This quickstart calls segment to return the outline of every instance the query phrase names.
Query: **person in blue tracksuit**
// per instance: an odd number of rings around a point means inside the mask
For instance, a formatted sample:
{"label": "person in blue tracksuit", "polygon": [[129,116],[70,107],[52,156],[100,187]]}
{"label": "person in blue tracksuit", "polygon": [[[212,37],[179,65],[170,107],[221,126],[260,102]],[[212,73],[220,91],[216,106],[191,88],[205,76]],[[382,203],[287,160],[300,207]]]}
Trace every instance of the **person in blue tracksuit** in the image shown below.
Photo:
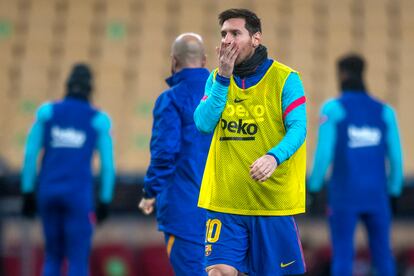
{"label": "person in blue tracksuit", "polygon": [[139,208],[146,214],[152,213],[155,203],[157,210],[157,219],[160,231],[164,232],[169,258],[176,275],[205,275],[204,266],[204,231],[206,220],[206,212],[196,206],[202,177],[212,135],[205,135],[198,132],[193,119],[193,113],[204,93],[204,88],[210,72],[204,68],[206,61],[202,39],[199,35],[191,33],[184,33],[176,38],[172,46],[172,76],[166,80],[170,88],[162,93],[157,99],[153,112],[154,117],[150,147],[151,155],[151,161],[144,180],[144,195],[139,204]]}
{"label": "person in blue tracksuit", "polygon": [[[61,101],[44,103],[37,111],[36,118],[28,135],[22,174],[22,183],[21,188],[24,198],[22,213],[27,217],[33,217],[37,209],[42,222],[45,241],[45,257],[44,276],[50,276],[60,275],[64,260],[68,260],[68,275],[79,276],[88,276],[88,260],[90,251],[93,228],[96,219],[100,222],[108,216],[108,207],[112,199],[114,183],[114,168],[112,138],[110,133],[111,123],[108,115],[92,106],[90,102],[93,88],[92,72],[87,64],[76,64],[73,68],[67,82],[67,91],[65,96]],[[100,155],[101,163],[101,178],[102,186],[100,190],[98,207],[95,216],[94,209],[94,191],[92,169],[92,161],[93,153],[97,149]],[[37,177],[37,160],[42,148],[41,166]]]}
{"label": "person in blue tracksuit", "polygon": [[[352,275],[352,266],[354,254],[353,239],[356,226],[359,220],[365,224],[369,239],[369,245],[375,270],[380,275],[396,275],[395,266],[390,245],[391,212],[390,203],[401,194],[403,180],[401,147],[395,111],[388,105],[374,98],[368,94],[363,81],[364,60],[359,55],[349,55],[338,61],[338,74],[342,91],[341,96],[325,103],[321,110],[319,134],[314,164],[308,187],[310,192],[318,192],[322,187],[325,173],[332,162],[332,173],[328,186],[329,207],[328,211],[333,251],[332,275],[339,275],[343,276]],[[390,202],[389,197],[395,198]]]}

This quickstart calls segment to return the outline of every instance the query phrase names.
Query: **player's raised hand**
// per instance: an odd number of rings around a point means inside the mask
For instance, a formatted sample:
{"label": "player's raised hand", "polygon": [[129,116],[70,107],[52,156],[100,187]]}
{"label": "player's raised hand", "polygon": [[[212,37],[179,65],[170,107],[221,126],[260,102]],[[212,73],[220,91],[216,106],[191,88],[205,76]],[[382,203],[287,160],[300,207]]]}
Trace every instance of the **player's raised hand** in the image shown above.
{"label": "player's raised hand", "polygon": [[277,167],[278,165],[276,159],[271,155],[267,155],[267,154],[257,159],[250,167],[250,175],[254,180],[262,182],[266,181],[273,173]]}
{"label": "player's raised hand", "polygon": [[138,208],[146,215],[148,215],[152,213],[154,209],[155,200],[157,199],[153,198],[142,198],[138,205]]}
{"label": "player's raised hand", "polygon": [[229,44],[224,42],[221,42],[220,47],[217,49],[219,61],[218,74],[221,76],[225,77],[230,78],[233,72],[235,61],[239,53],[239,48],[233,41]]}

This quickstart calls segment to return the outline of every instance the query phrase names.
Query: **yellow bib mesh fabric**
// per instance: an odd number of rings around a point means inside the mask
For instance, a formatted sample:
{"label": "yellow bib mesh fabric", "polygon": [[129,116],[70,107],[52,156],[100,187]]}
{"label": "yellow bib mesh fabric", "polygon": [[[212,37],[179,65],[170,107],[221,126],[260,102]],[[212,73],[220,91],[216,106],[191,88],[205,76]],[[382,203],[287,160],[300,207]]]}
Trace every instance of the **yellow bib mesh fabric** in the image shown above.
{"label": "yellow bib mesh fabric", "polygon": [[230,84],[226,106],[215,130],[207,161],[202,183],[198,205],[200,207],[219,212],[244,215],[291,215],[305,212],[305,181],[306,159],[306,143],[304,143],[292,157],[282,163],[268,180],[263,183],[254,180],[249,176],[250,165],[257,159],[265,154],[282,140],[286,132],[283,124],[282,115],[281,96],[286,79],[293,70],[286,66],[275,61],[261,80],[254,86],[244,90],[237,87],[232,77]]}

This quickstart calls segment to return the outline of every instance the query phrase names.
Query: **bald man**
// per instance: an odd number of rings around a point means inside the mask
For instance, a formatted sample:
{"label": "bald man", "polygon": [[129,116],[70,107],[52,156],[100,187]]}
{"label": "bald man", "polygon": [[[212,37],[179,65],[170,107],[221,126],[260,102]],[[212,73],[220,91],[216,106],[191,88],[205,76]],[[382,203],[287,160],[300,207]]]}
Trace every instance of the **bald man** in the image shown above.
{"label": "bald man", "polygon": [[198,132],[193,119],[193,114],[204,93],[205,84],[209,75],[208,70],[204,68],[206,60],[202,38],[198,35],[193,33],[185,33],[177,37],[172,46],[171,63],[172,76],[165,80],[170,87],[157,98],[153,112],[154,117],[150,147],[151,155],[151,161],[144,180],[144,196],[138,205],[144,214],[148,215],[152,213],[156,204],[158,226],[159,230],[164,232],[168,255],[176,275],[206,275],[204,269],[204,238],[206,218],[206,214],[204,210],[197,207],[197,203],[200,185],[211,140],[211,135],[206,135]]}

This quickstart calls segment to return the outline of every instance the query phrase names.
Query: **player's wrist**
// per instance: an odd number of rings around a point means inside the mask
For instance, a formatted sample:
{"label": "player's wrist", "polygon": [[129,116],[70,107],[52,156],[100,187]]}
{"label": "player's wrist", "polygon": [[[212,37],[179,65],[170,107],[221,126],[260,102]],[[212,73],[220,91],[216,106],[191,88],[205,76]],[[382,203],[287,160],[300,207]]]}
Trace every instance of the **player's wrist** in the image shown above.
{"label": "player's wrist", "polygon": [[155,195],[154,195],[149,191],[144,188],[142,190],[142,197],[147,200],[148,199],[156,198],[155,197]]}
{"label": "player's wrist", "polygon": [[218,76],[229,79],[231,77],[232,73],[232,71],[228,70],[224,70],[220,68],[218,70]]}
{"label": "player's wrist", "polygon": [[220,83],[221,85],[225,86],[229,86],[230,82],[230,77],[227,77],[220,75],[219,71],[216,76],[216,81]]}
{"label": "player's wrist", "polygon": [[269,151],[266,155],[272,156],[275,160],[277,166],[278,164],[279,166],[280,162],[277,156],[274,154],[270,152]]}

